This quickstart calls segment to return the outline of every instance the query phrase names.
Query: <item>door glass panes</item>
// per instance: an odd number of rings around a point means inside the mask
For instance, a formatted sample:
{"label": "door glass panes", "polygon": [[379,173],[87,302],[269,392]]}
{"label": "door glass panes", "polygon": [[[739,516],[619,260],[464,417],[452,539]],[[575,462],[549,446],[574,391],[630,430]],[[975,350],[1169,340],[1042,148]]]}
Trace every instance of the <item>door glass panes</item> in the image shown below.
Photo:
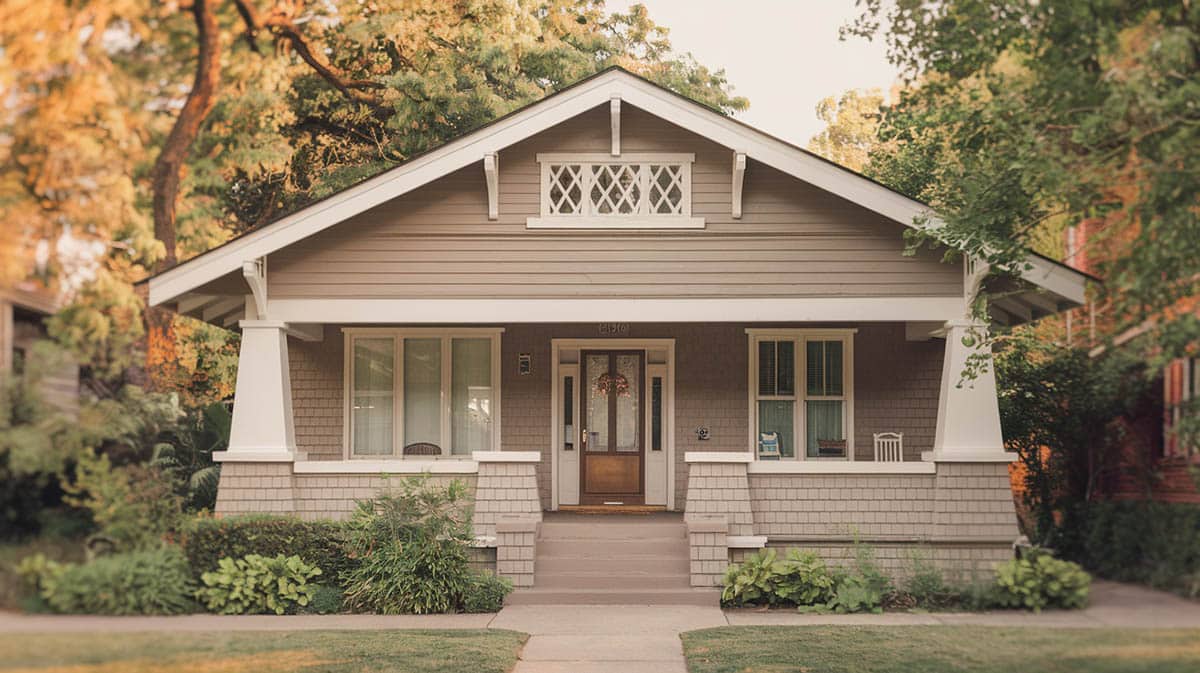
{"label": "door glass panes", "polygon": [[492,425],[492,383],[491,340],[476,338],[456,338],[451,340],[451,453],[458,455],[469,454],[473,451],[491,451]]}
{"label": "door glass panes", "polygon": [[609,373],[609,356],[605,354],[588,354],[585,361],[587,377],[587,385],[584,391],[584,395],[587,414],[587,433],[586,450],[591,451],[609,451],[609,413],[608,390],[612,382]]}
{"label": "door glass panes", "polygon": [[791,400],[760,400],[758,404],[758,415],[759,425],[758,430],[760,434],[773,432],[778,433],[780,456],[786,458],[794,457],[794,414],[795,402]]}
{"label": "door glass panes", "polygon": [[404,446],[419,443],[429,443],[441,446],[441,340],[437,338],[412,338],[404,340]]}
{"label": "door glass panes", "polygon": [[355,455],[387,455],[393,453],[394,393],[394,341],[391,337],[353,340],[353,383],[352,416],[351,422],[353,427],[352,450]]}
{"label": "door glass panes", "polygon": [[563,380],[563,425],[561,430],[563,441],[563,449],[567,451],[574,451],[575,424],[574,415],[575,393],[574,389],[575,381],[575,376],[565,376]]}
{"label": "door glass panes", "polygon": [[656,376],[651,378],[651,429],[650,448],[654,451],[661,451],[663,443],[663,378]]}
{"label": "door glass panes", "polygon": [[621,354],[616,356],[616,370],[611,394],[615,395],[616,409],[616,452],[640,452],[640,391],[641,373],[640,368],[641,356],[637,354]]}

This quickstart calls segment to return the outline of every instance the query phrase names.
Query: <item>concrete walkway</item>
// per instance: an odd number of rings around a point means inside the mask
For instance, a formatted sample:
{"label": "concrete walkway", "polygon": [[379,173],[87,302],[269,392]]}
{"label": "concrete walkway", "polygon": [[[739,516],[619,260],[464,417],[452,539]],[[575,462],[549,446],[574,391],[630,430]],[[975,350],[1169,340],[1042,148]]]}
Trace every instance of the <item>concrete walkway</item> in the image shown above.
{"label": "concrete walkway", "polygon": [[1020,612],[856,615],[806,615],[791,611],[721,610],[715,607],[685,606],[510,606],[497,614],[408,616],[348,615],[327,616],[230,616],[196,615],[176,617],[43,616],[0,613],[0,634],[49,632],[242,631],[441,629],[508,629],[531,634],[514,673],[588,673],[606,671],[680,673],[686,671],[679,634],[686,631],[730,625],[866,625],[889,626],[922,625],[971,625],[1049,628],[1200,628],[1200,603],[1141,587],[1098,581],[1093,584],[1091,606],[1085,610],[1036,614]]}

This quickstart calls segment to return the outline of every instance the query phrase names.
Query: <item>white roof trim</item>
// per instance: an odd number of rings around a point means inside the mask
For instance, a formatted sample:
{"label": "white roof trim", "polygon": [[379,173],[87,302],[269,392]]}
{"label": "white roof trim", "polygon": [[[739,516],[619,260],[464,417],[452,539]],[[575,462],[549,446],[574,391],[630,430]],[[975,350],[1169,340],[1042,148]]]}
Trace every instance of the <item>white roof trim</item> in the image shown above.
{"label": "white roof trim", "polygon": [[[536,103],[514,114],[454,140],[408,162],[160,274],[149,281],[149,303],[157,306],[241,267],[243,262],[262,257],[473,163],[480,162],[483,156],[503,149],[616,98],[724,146],[910,227],[918,216],[933,217],[928,207],[780,140],[620,70],[610,70]],[[1034,268],[1021,274],[1026,280],[1082,304],[1086,276],[1038,257],[1030,259]]]}

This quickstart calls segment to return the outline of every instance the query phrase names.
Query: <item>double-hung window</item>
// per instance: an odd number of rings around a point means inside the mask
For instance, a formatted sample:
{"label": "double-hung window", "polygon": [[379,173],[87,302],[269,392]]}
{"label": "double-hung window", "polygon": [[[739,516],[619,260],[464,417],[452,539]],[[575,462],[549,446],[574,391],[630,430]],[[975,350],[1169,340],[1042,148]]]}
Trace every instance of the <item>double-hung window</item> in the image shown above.
{"label": "double-hung window", "polygon": [[576,154],[537,154],[541,178],[540,216],[527,219],[527,228],[570,229],[655,229],[704,228],[704,219],[692,217],[692,154],[661,153],[609,155],[580,153]]}
{"label": "double-hung window", "polygon": [[500,329],[464,329],[454,330],[366,328],[346,330],[346,445],[350,458],[410,457],[424,459],[453,456],[468,456],[474,451],[491,450],[499,445],[499,363]]}
{"label": "double-hung window", "polygon": [[752,449],[758,456],[785,459],[853,459],[853,330],[752,330],[746,330],[750,336],[750,408]]}

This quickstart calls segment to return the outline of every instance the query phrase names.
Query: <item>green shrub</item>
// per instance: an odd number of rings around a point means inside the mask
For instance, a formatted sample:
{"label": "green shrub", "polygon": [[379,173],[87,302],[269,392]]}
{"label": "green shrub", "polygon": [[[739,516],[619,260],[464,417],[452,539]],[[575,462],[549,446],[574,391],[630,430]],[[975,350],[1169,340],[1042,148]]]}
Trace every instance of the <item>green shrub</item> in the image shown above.
{"label": "green shrub", "polygon": [[291,517],[263,515],[249,515],[224,518],[198,517],[189,522],[184,528],[180,542],[198,581],[205,572],[216,570],[221,559],[226,558],[240,559],[252,554],[272,557],[280,554],[299,556],[304,562],[321,568],[326,578],[335,583],[342,573],[353,566],[353,560],[349,558],[343,546],[344,536],[341,524],[330,521],[304,521]]}
{"label": "green shrub", "polygon": [[358,562],[357,566],[343,574],[346,604],[354,610],[387,614],[448,612],[459,608],[470,585],[471,576],[468,564],[468,546],[471,541],[465,486],[458,480],[442,488],[429,484],[424,476],[403,480],[400,489],[360,503],[347,525],[347,546]]}
{"label": "green shrub", "polygon": [[342,609],[343,599],[343,593],[339,587],[322,584],[315,587],[309,604],[304,612],[323,615],[340,613]]}
{"label": "green shrub", "polygon": [[780,560],[775,549],[766,549],[749,555],[741,564],[731,565],[725,575],[722,602],[731,605],[749,605],[756,604],[779,605],[783,604],[807,606],[826,603],[833,595],[836,578],[821,559],[811,552],[803,553],[792,549],[786,558]]}
{"label": "green shrub", "polygon": [[881,570],[875,561],[874,552],[870,547],[856,542],[854,547],[855,561],[848,572],[838,577],[836,589],[832,598],[827,603],[827,608],[840,613],[867,612],[881,613],[884,599],[892,590],[891,578]]}
{"label": "green shrub", "polygon": [[1089,502],[1085,509],[1081,508],[1070,523],[1084,531],[1078,548],[1064,549],[1064,556],[1077,561],[1100,576],[1120,581],[1143,583],[1191,597],[1200,597],[1200,505],[1146,501]]}
{"label": "green shrub", "polygon": [[323,573],[320,568],[307,564],[297,555],[286,557],[281,554],[271,557],[252,554],[240,559],[224,558],[219,561],[218,570],[204,573],[202,579],[205,586],[196,591],[196,595],[210,611],[222,614],[261,614],[271,612],[279,615],[310,604],[315,588],[308,580]]}
{"label": "green shrub", "polygon": [[87,510],[99,529],[99,536],[111,542],[116,551],[125,552],[156,548],[164,544],[164,539],[184,522],[182,499],[174,492],[174,484],[170,478],[154,466],[135,464],[114,467],[107,456],[88,451],[82,455],[76,465],[74,483],[63,483],[66,494],[63,502]]}
{"label": "green shrub", "polygon": [[918,553],[913,553],[910,558],[909,571],[901,589],[894,592],[886,601],[890,607],[898,607],[928,609],[936,609],[959,606],[964,602],[965,587],[952,585],[946,581],[941,569],[930,563]]}
{"label": "green shrub", "polygon": [[497,612],[502,608],[505,597],[511,592],[513,587],[511,581],[489,572],[473,573],[462,602],[462,611],[469,613],[486,613]]}
{"label": "green shrub", "polygon": [[85,564],[68,566],[55,576],[45,580],[42,595],[53,610],[60,613],[122,615],[166,615],[192,612],[195,606],[192,600],[194,585],[186,559],[177,548],[168,547],[147,551],[122,553],[100,558]]}
{"label": "green shrub", "polygon": [[1039,612],[1046,607],[1070,609],[1082,608],[1087,604],[1091,578],[1078,564],[1057,559],[1046,553],[1037,553],[1030,558],[1014,559],[998,567],[996,573],[996,598],[1001,606],[1028,609]]}

